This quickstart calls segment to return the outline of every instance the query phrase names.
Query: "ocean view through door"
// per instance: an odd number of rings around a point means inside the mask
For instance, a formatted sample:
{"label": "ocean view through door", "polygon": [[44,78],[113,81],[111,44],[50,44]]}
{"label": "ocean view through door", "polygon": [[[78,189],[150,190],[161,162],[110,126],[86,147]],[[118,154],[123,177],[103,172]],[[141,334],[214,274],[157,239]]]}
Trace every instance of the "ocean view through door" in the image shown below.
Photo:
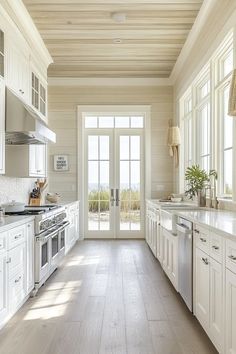
{"label": "ocean view through door", "polygon": [[87,115],[84,119],[84,188],[84,203],[85,207],[84,216],[84,238],[142,238],[144,235],[144,160],[144,117],[136,115],[125,115],[113,116],[109,115],[97,116],[91,116]]}

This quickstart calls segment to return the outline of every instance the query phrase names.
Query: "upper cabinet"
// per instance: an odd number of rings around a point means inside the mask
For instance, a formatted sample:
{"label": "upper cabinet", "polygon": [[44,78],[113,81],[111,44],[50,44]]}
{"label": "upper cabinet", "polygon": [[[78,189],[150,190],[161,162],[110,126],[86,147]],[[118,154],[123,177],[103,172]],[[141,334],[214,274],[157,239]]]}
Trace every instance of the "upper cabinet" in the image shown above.
{"label": "upper cabinet", "polygon": [[9,87],[23,100],[29,104],[30,71],[29,52],[27,46],[26,46],[20,42],[14,43],[9,37],[8,39],[6,49],[6,82]]}
{"label": "upper cabinet", "polygon": [[5,84],[3,80],[3,79],[0,78],[0,174],[4,174],[5,172]]}
{"label": "upper cabinet", "polygon": [[4,77],[4,32],[0,30],[0,76],[3,77]]}
{"label": "upper cabinet", "polygon": [[37,110],[41,118],[47,123],[47,81],[38,74],[34,68],[32,71],[31,69],[31,103],[33,107]]}

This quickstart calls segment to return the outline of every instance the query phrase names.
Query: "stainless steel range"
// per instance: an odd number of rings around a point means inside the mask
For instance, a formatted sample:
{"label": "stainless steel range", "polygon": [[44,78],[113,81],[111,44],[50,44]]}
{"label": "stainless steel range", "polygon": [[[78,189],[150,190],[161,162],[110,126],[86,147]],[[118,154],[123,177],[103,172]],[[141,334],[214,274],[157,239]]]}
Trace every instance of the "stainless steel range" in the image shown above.
{"label": "stainless steel range", "polygon": [[35,295],[39,289],[60,264],[65,254],[65,240],[67,229],[69,223],[66,219],[67,215],[64,207],[60,207],[50,210],[46,209],[44,213],[35,216],[35,288],[33,291],[33,295]]}
{"label": "stainless steel range", "polygon": [[32,292],[32,296],[35,296],[38,290],[55,270],[61,262],[65,254],[65,240],[67,229],[69,222],[67,219],[67,215],[64,207],[58,206],[44,205],[46,206],[32,207],[26,207],[24,211],[16,214],[19,215],[35,215],[35,256],[34,265],[35,287]]}

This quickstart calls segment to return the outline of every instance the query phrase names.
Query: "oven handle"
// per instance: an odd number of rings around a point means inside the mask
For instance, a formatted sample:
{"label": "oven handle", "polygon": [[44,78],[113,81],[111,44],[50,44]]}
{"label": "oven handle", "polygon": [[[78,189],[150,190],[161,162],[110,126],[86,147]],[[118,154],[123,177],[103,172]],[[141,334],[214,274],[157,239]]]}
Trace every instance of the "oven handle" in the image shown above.
{"label": "oven handle", "polygon": [[48,235],[44,237],[41,237],[39,236],[36,238],[37,242],[45,242],[50,238],[51,238],[57,234],[59,232],[66,228],[70,223],[68,220],[67,222],[66,222],[60,227],[53,232]]}

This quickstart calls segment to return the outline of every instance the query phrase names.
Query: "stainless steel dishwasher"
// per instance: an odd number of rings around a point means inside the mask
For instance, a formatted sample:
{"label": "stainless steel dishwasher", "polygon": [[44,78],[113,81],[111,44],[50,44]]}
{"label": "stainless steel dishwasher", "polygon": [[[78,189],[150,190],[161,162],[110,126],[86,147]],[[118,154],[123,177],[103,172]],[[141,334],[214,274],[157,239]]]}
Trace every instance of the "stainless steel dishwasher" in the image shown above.
{"label": "stainless steel dishwasher", "polygon": [[193,223],[183,218],[179,217],[177,224],[178,246],[178,286],[179,292],[186,304],[190,311],[193,312]]}

